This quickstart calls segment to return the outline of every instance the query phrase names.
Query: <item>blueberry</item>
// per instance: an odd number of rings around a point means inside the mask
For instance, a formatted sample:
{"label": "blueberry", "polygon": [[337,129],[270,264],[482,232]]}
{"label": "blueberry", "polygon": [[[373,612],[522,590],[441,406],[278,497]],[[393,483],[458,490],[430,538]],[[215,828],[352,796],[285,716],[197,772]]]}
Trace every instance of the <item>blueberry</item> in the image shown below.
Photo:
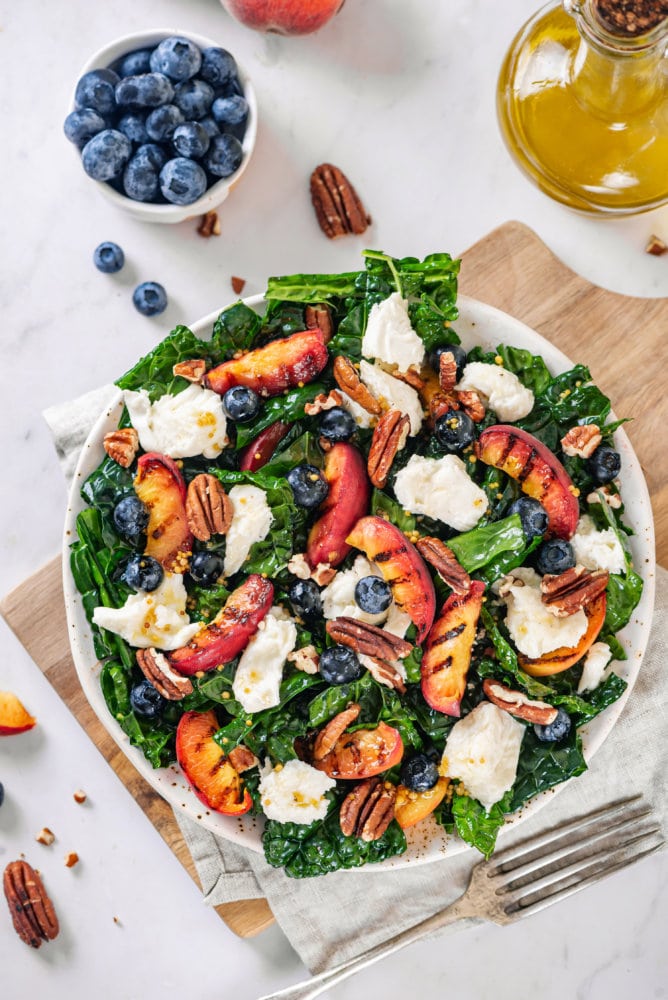
{"label": "blueberry", "polygon": [[0,784],[0,806],[2,806],[4,799],[4,787],[1,781]]}
{"label": "blueberry", "polygon": [[392,594],[389,584],[379,577],[374,575],[370,575],[360,579],[356,585],[354,593],[356,603],[363,611],[373,615],[380,614],[389,608],[392,601]]}
{"label": "blueberry", "polygon": [[569,542],[558,538],[543,542],[537,551],[536,564],[537,571],[542,575],[549,574],[558,575],[575,566],[576,561],[573,549]]}
{"label": "blueberry", "polygon": [[439,346],[432,351],[429,356],[429,362],[436,372],[439,372],[441,354],[449,351],[453,354],[456,365],[456,376],[457,380],[461,379],[462,375],[467,359],[467,352],[458,344],[448,343]]}
{"label": "blueberry", "polygon": [[139,683],[132,688],[130,692],[130,702],[132,710],[137,714],[147,719],[154,720],[159,719],[162,715],[166,706],[166,700],[162,697],[154,686],[146,679],[142,679]]}
{"label": "blueberry", "polygon": [[319,589],[314,580],[298,580],[289,587],[288,596],[295,614],[305,620],[322,617],[322,603]]}
{"label": "blueberry", "polygon": [[163,142],[172,138],[175,130],[184,120],[183,115],[179,108],[173,104],[166,104],[150,112],[146,119],[146,130],[150,139],[157,142]]}
{"label": "blueberry", "polygon": [[418,792],[426,791],[434,787],[439,778],[438,765],[426,753],[417,753],[408,758],[402,765],[400,773],[401,783],[410,790]]}
{"label": "blueberry", "polygon": [[150,72],[150,60],[152,49],[139,49],[126,54],[122,59],[119,65],[118,72],[120,77],[125,77],[143,74]]}
{"label": "blueberry", "polygon": [[161,73],[145,73],[125,78],[118,83],[115,93],[116,102],[119,106],[135,110],[146,108],[156,108],[171,102],[174,96],[174,88],[168,77]]}
{"label": "blueberry", "polygon": [[186,205],[191,204],[203,195],[207,187],[207,180],[205,172],[200,165],[189,159],[182,157],[177,157],[167,162],[160,172],[160,186],[163,196],[172,203],[180,205]]}
{"label": "blueberry", "polygon": [[513,502],[508,509],[508,514],[519,514],[522,528],[527,540],[544,535],[548,525],[548,514],[538,500],[523,495]]}
{"label": "blueberry", "polygon": [[206,152],[210,144],[210,137],[206,129],[196,122],[186,122],[175,129],[172,140],[176,152],[181,156],[193,159],[200,159]]}
{"label": "blueberry", "polygon": [[163,73],[175,81],[184,81],[196,75],[202,64],[202,54],[199,48],[187,38],[180,36],[172,36],[163,40],[151,53],[150,62],[151,69],[155,72]]}
{"label": "blueberry", "polygon": [[106,128],[106,123],[104,119],[98,112],[91,108],[84,108],[71,112],[64,121],[64,132],[68,140],[80,147],[84,146],[91,138]]}
{"label": "blueberry", "polygon": [[343,684],[351,682],[359,678],[362,673],[362,667],[355,653],[348,647],[340,645],[335,645],[324,650],[320,656],[319,665],[319,671],[323,679],[330,684]]}
{"label": "blueberry", "polygon": [[294,498],[296,504],[308,509],[318,507],[328,495],[329,487],[323,475],[317,467],[308,464],[304,464],[291,469],[287,474],[286,479],[292,490]]}
{"label": "blueberry", "polygon": [[88,108],[94,110],[104,117],[112,115],[116,109],[115,89],[119,82],[119,76],[114,71],[107,69],[97,69],[86,73],[77,83],[75,94],[75,102],[78,109]]}
{"label": "blueberry", "polygon": [[232,125],[238,125],[246,121],[248,114],[248,105],[245,99],[239,96],[233,96],[224,98],[218,98],[213,102],[212,109],[212,114],[214,118],[219,124]]}
{"label": "blueberry", "polygon": [[221,556],[213,552],[201,551],[194,554],[191,561],[189,573],[194,582],[199,585],[205,587],[210,587],[214,585],[222,574],[224,567],[224,560]]}
{"label": "blueberry", "polygon": [[244,96],[244,89],[239,79],[238,75],[235,74],[224,84],[216,89],[216,97]]}
{"label": "blueberry", "polygon": [[357,428],[355,421],[351,414],[340,407],[335,407],[324,412],[319,422],[319,434],[331,442],[347,441],[353,435]]}
{"label": "blueberry", "polygon": [[205,158],[205,165],[209,172],[217,177],[227,177],[234,173],[240,166],[243,158],[243,150],[241,144],[237,138],[228,134],[224,134],[213,137],[207,154]]}
{"label": "blueberry", "polygon": [[175,89],[174,103],[179,107],[187,120],[199,120],[209,113],[215,96],[213,88],[203,80],[196,79],[185,81],[177,85]]}
{"label": "blueberry", "polygon": [[152,557],[135,553],[129,560],[123,573],[123,578],[128,585],[135,589],[150,592],[158,588],[163,580],[164,572],[160,563]]}
{"label": "blueberry", "polygon": [[155,170],[159,172],[167,161],[168,157],[161,145],[154,143],[146,143],[138,148],[134,154],[133,159],[139,159],[143,165],[149,165]]}
{"label": "blueberry", "polygon": [[99,181],[108,181],[119,176],[122,172],[132,153],[132,143],[121,131],[106,129],[95,135],[82,149],[82,161],[85,172],[92,178]]}
{"label": "blueberry", "polygon": [[220,134],[220,130],[214,119],[210,116],[206,116],[205,118],[201,119],[199,123],[207,132],[210,138]]}
{"label": "blueberry", "polygon": [[113,513],[114,526],[122,537],[134,543],[147,528],[149,521],[149,511],[142,501],[133,494],[122,499],[115,507]]}
{"label": "blueberry", "polygon": [[223,407],[228,417],[235,422],[243,423],[253,419],[259,412],[261,405],[260,396],[251,388],[240,385],[228,389],[223,396]]}
{"label": "blueberry", "polygon": [[148,142],[149,138],[146,128],[146,121],[144,115],[136,112],[128,112],[119,119],[117,126],[118,130],[122,132],[131,141],[138,144],[143,144]]}
{"label": "blueberry", "polygon": [[201,78],[216,88],[223,86],[235,77],[237,68],[235,58],[226,50],[219,47],[209,47],[202,50],[202,60],[200,74]]}
{"label": "blueberry", "polygon": [[598,484],[605,484],[611,482],[619,473],[621,469],[621,458],[619,453],[609,446],[600,445],[593,453],[586,463],[586,468],[594,480]]}
{"label": "blueberry", "polygon": [[566,738],[570,732],[572,723],[570,717],[563,708],[559,708],[558,713],[554,721],[547,725],[534,724],[534,731],[538,739],[543,742],[555,742],[560,741]]}
{"label": "blueberry", "polygon": [[136,287],[133,294],[133,303],[138,311],[146,316],[152,316],[157,315],[163,312],[167,306],[167,296],[164,287],[160,284],[156,282],[144,282]]}
{"label": "blueberry", "polygon": [[463,450],[475,440],[475,425],[469,416],[461,410],[449,410],[436,420],[434,430],[437,441],[446,452],[453,453]]}
{"label": "blueberry", "polygon": [[159,182],[160,170],[166,161],[166,157],[160,146],[151,143],[140,146],[127,165],[123,177],[124,193],[134,200],[144,202],[152,202],[157,200],[160,191]]}
{"label": "blueberry", "polygon": [[100,244],[96,247],[93,257],[94,263],[97,269],[104,273],[116,273],[121,270],[124,265],[125,259],[123,250],[115,243],[107,241]]}

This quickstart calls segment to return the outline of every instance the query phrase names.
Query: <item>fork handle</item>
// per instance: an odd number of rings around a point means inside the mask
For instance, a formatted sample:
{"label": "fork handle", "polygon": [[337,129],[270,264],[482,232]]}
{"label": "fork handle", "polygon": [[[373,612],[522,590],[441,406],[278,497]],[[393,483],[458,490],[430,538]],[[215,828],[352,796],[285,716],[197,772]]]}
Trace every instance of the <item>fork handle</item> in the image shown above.
{"label": "fork handle", "polygon": [[372,948],[359,956],[320,974],[277,992],[263,996],[258,1000],[312,1000],[324,991],[384,958],[444,927],[466,917],[475,917],[474,913],[464,898],[460,897],[454,903],[418,924],[399,933],[387,941]]}

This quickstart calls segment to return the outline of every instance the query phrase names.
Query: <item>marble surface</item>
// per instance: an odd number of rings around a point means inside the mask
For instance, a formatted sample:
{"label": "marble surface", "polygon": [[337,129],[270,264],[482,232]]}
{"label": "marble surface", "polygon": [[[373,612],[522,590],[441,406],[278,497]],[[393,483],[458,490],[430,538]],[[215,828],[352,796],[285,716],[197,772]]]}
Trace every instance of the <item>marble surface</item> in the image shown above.
{"label": "marble surface", "polygon": [[[2,206],[2,346],[0,446],[7,460],[0,487],[4,528],[0,542],[0,593],[6,592],[58,551],[66,492],[41,410],[116,377],[176,323],[191,321],[231,301],[230,275],[245,277],[247,294],[262,290],[268,274],[292,271],[353,269],[365,244],[416,256],[437,249],[460,251],[509,217],[526,222],[573,269],[604,286],[633,295],[668,296],[668,260],[642,253],[651,232],[668,237],[668,209],[614,223],[577,216],[545,198],[525,180],[508,158],[495,125],[494,92],[497,69],[513,34],[534,9],[534,0],[470,0],[465,4],[407,4],[399,0],[349,0],[338,17],[316,36],[290,39],[255,34],[230,20],[215,0],[118,0],[113,4],[31,2],[4,6],[0,46],[6,80],[1,99],[4,127]],[[0,623],[0,688],[19,691],[40,724],[32,733],[0,741],[0,776],[7,794],[0,813],[0,866],[23,852],[43,870],[63,921],[59,941],[34,953],[13,937],[6,911],[0,914],[2,997],[19,1000],[29,996],[123,998],[253,998],[298,979],[305,972],[276,926],[252,941],[239,941],[201,901],[198,891],[5,626]],[[237,190],[221,210],[221,238],[202,240],[191,222],[159,228],[133,221],[104,201],[85,177],[60,129],[77,72],[90,53],[119,34],[153,27],[189,29],[217,38],[241,59],[254,78],[261,115],[256,154]],[[419,988],[423,1000],[448,994],[462,1000],[539,996],[544,1000],[621,1000],[665,997],[668,980],[666,949],[668,855],[653,858],[525,922],[504,929],[485,926],[438,943],[424,942],[331,992],[341,1000],[367,996],[402,997]],[[329,243],[316,227],[307,195],[308,173],[323,160],[337,163],[352,177],[375,220],[363,238]],[[150,321],[133,311],[131,289],[141,280],[159,280],[168,290],[171,304],[164,315]],[[118,276],[103,276],[92,267],[92,249],[103,239],[117,240],[125,249],[127,265]],[[34,834],[46,824],[58,837],[51,849],[34,843]],[[73,848],[82,860],[74,870],[65,869],[61,857]],[[71,793],[82,786],[90,796],[84,807],[74,804]],[[629,330],[629,349],[639,360],[640,342]]]}

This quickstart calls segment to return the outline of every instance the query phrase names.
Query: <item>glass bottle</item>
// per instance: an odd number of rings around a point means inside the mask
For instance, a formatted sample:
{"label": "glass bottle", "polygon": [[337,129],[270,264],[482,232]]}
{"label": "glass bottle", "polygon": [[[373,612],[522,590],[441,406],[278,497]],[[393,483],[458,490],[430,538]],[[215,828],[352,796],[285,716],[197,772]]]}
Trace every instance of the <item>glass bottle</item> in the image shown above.
{"label": "glass bottle", "polygon": [[[519,31],[505,59],[498,83],[497,108],[502,135],[511,153],[525,173],[548,195],[574,208],[593,213],[617,215],[647,211],[668,201],[668,0],[640,0],[633,5],[615,0],[565,0],[545,6]],[[619,25],[630,6],[646,10],[647,16],[625,27]]]}

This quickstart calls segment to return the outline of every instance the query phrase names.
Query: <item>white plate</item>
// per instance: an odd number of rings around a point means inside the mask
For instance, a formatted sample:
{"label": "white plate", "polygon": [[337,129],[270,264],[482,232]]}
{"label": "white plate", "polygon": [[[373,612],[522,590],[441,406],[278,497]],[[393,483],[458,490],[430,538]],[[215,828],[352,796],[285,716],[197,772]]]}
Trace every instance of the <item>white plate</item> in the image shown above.
{"label": "white plate", "polygon": [[[128,739],[107,709],[98,681],[99,667],[94,651],[91,631],[69,568],[69,547],[76,534],[76,516],[86,506],[79,495],[82,484],[104,457],[102,442],[105,433],[117,427],[122,407],[121,391],[96,422],[82,450],[72,485],[66,517],[63,553],[63,577],[68,626],[74,662],[83,690],[101,722],[143,777],[176,810],[180,810],[209,830],[233,842],[261,853],[262,820],[249,817],[229,817],[207,811],[195,796],[177,765],[155,771],[138,748],[130,746]],[[655,567],[653,522],[648,491],[639,463],[624,430],[617,430],[614,442],[622,457],[621,487],[626,507],[626,520],[635,532],[630,541],[634,564],[644,579],[643,596],[631,620],[619,636],[629,658],[614,668],[629,684],[624,696],[581,730],[585,756],[589,761],[608,735],[623,709],[639,670],[649,636],[654,597]],[[573,363],[550,343],[530,328],[499,310],[469,298],[458,297],[459,314],[456,329],[467,351],[477,344],[488,350],[501,343],[527,349],[542,356],[551,372],[556,375],[573,367]],[[454,855],[469,848],[458,837],[448,835],[432,819],[407,832],[409,850],[402,856],[366,868],[376,872],[379,867],[399,868]],[[516,815],[514,823],[518,824],[552,798],[554,794],[542,793]],[[191,328],[202,339],[209,338],[219,311],[200,320]],[[260,295],[245,300],[249,306],[260,309],[264,301]]]}

